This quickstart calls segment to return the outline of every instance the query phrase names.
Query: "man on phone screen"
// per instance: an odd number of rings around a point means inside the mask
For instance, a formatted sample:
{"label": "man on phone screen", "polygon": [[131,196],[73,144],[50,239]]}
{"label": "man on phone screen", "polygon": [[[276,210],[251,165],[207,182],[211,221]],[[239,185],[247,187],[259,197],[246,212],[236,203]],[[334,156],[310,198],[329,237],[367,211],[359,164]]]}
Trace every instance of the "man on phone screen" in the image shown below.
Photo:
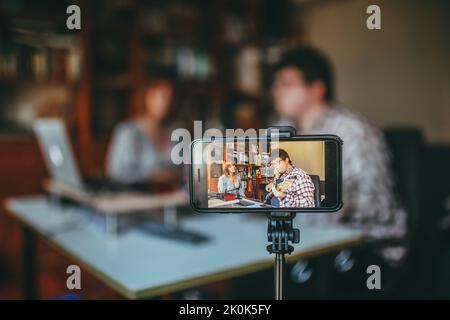
{"label": "man on phone screen", "polygon": [[303,170],[294,166],[292,163],[288,153],[282,149],[276,149],[272,151],[271,162],[275,175],[273,183],[267,184],[266,191],[272,193],[274,197],[272,199],[271,204],[276,206],[290,208],[308,208],[315,207],[314,193],[315,187],[309,175]]}

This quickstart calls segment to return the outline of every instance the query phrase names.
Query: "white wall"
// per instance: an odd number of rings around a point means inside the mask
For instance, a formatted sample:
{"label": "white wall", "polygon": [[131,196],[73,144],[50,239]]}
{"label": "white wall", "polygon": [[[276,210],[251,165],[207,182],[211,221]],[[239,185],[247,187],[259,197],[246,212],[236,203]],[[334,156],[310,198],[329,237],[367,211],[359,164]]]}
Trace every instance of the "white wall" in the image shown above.
{"label": "white wall", "polygon": [[[379,126],[400,125],[417,125],[421,127],[430,141],[441,141],[450,142],[450,0],[387,0],[383,1],[367,0],[313,0],[304,5],[299,6],[299,18],[306,33],[307,41],[325,52],[332,60],[336,74],[336,92],[338,101],[364,116],[372,123]],[[366,28],[366,7],[371,4],[378,4],[381,9],[381,21],[382,29],[373,31]]]}
{"label": "white wall", "polygon": [[304,170],[309,174],[313,174],[319,176],[321,180],[325,180],[325,163],[324,146],[324,142],[318,141],[280,141],[276,143],[272,143],[271,149],[280,148],[285,150],[289,155],[292,162],[295,166],[300,168]]}

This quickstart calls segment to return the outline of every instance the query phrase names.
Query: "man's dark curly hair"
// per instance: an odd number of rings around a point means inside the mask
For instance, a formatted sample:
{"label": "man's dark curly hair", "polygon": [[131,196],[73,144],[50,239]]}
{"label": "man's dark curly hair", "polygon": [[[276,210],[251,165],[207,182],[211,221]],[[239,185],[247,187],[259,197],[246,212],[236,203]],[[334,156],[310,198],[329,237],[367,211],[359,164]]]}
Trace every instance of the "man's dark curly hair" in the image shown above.
{"label": "man's dark curly hair", "polygon": [[325,92],[324,99],[328,102],[332,101],[334,96],[333,93],[333,73],[331,65],[326,57],[316,50],[309,47],[301,47],[287,52],[283,55],[281,59],[275,67],[275,72],[276,72],[285,67],[294,67],[298,69],[303,73],[306,83],[311,83],[314,81],[318,80],[323,82],[325,86]]}

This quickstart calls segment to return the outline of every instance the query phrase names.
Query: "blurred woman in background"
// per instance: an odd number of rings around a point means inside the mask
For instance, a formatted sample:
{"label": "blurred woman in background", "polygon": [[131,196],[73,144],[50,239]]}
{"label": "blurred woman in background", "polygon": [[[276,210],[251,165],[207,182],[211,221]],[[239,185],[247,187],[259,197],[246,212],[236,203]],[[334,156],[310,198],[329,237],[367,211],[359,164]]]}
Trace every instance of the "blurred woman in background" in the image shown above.
{"label": "blurred woman in background", "polygon": [[219,178],[218,185],[218,193],[224,193],[237,195],[244,196],[244,191],[242,185],[241,179],[234,164],[230,162],[225,162],[223,166],[223,175]]}
{"label": "blurred woman in background", "polygon": [[113,180],[123,184],[162,183],[173,183],[178,181],[179,176],[170,160],[170,133],[169,124],[174,92],[174,88],[171,82],[166,78],[157,78],[145,86],[144,95],[143,112],[134,118],[119,124],[114,131],[107,159],[106,167],[108,176]]}

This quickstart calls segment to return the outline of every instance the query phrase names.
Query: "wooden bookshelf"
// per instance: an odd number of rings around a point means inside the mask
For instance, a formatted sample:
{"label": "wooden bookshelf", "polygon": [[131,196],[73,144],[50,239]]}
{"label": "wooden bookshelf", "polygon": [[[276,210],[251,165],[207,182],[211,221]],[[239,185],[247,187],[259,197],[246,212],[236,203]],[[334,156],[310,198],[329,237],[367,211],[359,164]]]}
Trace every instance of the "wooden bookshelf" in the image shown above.
{"label": "wooden bookshelf", "polygon": [[[43,0],[39,2],[23,1],[28,7],[16,8],[10,11],[0,7],[0,17],[4,21],[12,21],[11,25],[35,25],[31,38],[37,41],[37,57],[33,58],[36,69],[14,74],[0,69],[0,83],[2,87],[15,88],[25,87],[30,88],[61,86],[71,95],[64,115],[82,172],[86,175],[99,175],[103,173],[105,156],[113,127],[120,121],[138,113],[142,104],[141,86],[159,67],[174,70],[177,88],[176,108],[178,117],[184,127],[190,129],[194,120],[205,120],[218,114],[219,105],[229,90],[242,90],[236,84],[236,60],[244,47],[253,46],[262,52],[274,44],[283,46],[294,38],[289,33],[281,34],[276,26],[277,43],[273,41],[274,35],[267,31],[267,26],[274,25],[270,13],[270,1],[202,0],[153,1],[139,0],[112,1],[108,0],[77,0],[65,1]],[[13,132],[1,132],[0,148],[15,146],[9,153],[16,152],[22,148],[29,158],[42,163],[42,158],[37,147],[31,132],[24,130],[23,139],[11,139]],[[50,59],[42,48],[52,47],[56,41],[55,50],[68,50],[60,43],[72,45],[75,49],[70,68],[47,73]],[[78,4],[82,10],[82,30],[68,32],[65,28],[65,8],[70,4]],[[264,81],[265,71],[262,69],[259,90],[250,94],[263,97],[268,90]],[[2,173],[9,163],[8,155],[4,153],[0,158],[0,166]],[[42,171],[37,169],[35,174],[30,173],[28,180],[41,179]],[[0,91],[0,104],[8,103],[8,93]],[[19,163],[10,172],[19,171],[23,164]],[[6,55],[0,51],[0,61]],[[68,60],[61,56],[55,60]],[[191,61],[184,64],[179,61]]]}

